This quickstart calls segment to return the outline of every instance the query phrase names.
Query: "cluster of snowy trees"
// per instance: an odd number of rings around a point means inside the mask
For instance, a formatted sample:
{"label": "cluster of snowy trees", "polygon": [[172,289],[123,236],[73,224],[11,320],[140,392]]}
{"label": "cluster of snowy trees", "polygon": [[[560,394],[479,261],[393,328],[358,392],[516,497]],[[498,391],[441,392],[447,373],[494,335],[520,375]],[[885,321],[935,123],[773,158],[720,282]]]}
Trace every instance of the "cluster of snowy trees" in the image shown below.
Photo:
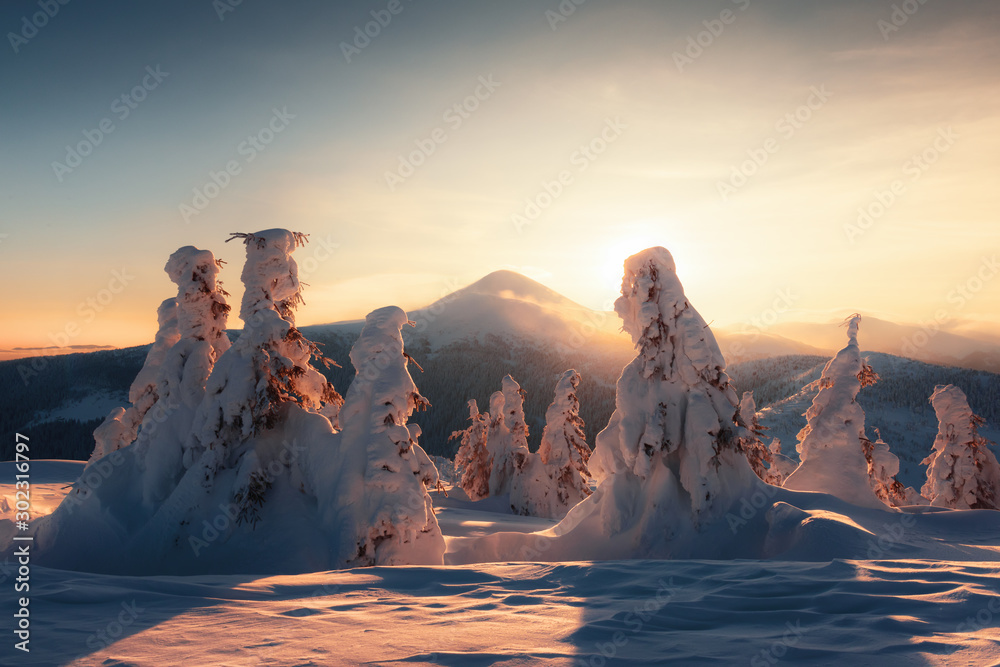
{"label": "cluster of snowy trees", "polygon": [[[280,542],[300,569],[384,564],[441,563],[445,546],[427,490],[440,486],[436,468],[418,444],[419,426],[406,423],[410,414],[429,405],[409,375],[400,329],[410,323],[402,310],[391,306],[370,313],[350,355],[357,374],[344,399],[312,364],[326,361],[317,347],[296,328],[294,314],[303,298],[293,251],[308,241],[305,235],[279,229],[231,236],[244,243],[246,252],[240,316],[245,325],[234,343],[225,332],[230,307],[218,278],[221,265],[210,251],[185,246],[171,256],[165,268],[179,293],[159,306],[157,337],[130,391],[130,405],[113,411],[95,433],[96,446],[89,467],[56,511],[39,522],[40,559],[59,565],[96,570],[206,571],[231,569],[229,561]],[[295,521],[307,521],[299,532],[288,529]]]}
{"label": "cluster of snowy trees", "polygon": [[[744,447],[754,471],[766,482],[792,490],[817,491],[831,494],[859,506],[878,507],[885,506],[930,505],[960,509],[1000,509],[1000,467],[987,442],[977,431],[984,421],[972,412],[962,390],[952,385],[939,385],[930,399],[939,421],[939,431],[931,454],[922,463],[928,465],[926,482],[920,492],[897,481],[900,463],[876,428],[877,440],[873,443],[865,434],[865,413],[856,400],[861,389],[875,384],[881,379],[861,356],[857,335],[862,317],[855,315],[848,322],[848,345],[826,364],[820,379],[820,390],[806,414],[807,423],[798,436],[799,465],[788,475],[784,462],[779,462],[780,450],[768,452],[755,437]],[[740,415],[755,434],[753,397],[745,396]]]}
{"label": "cluster of snowy trees", "polygon": [[471,500],[509,494],[511,510],[518,514],[561,519],[569,509],[590,495],[588,462],[591,452],[584,434],[584,423],[580,416],[580,403],[576,393],[581,377],[576,370],[567,370],[556,384],[554,399],[547,411],[541,445],[537,453],[530,452],[527,443],[528,431],[523,408],[525,393],[510,375],[504,377],[501,390],[491,396],[489,413],[480,413],[474,399],[468,402],[471,424],[466,430],[453,432],[452,437],[460,439],[461,445],[456,456],[456,467],[462,470],[460,485]]}

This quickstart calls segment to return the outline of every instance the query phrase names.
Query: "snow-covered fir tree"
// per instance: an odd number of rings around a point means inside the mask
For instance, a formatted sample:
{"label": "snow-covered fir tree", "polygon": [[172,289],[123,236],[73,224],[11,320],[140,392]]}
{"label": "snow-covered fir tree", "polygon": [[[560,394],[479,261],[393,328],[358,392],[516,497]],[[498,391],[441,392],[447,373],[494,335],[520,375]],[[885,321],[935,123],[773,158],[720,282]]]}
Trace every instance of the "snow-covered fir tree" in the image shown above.
{"label": "snow-covered fir tree", "polygon": [[[144,504],[150,506],[162,500],[176,482],[182,471],[180,443],[186,438],[193,414],[203,399],[206,382],[217,360],[231,345],[225,331],[230,309],[219,276],[222,264],[211,251],[185,246],[172,253],[163,269],[178,288],[177,297],[163,301],[158,312],[159,329],[144,366],[130,389],[131,407],[123,411],[115,432],[122,446],[134,442],[141,472]],[[99,442],[110,425],[106,423],[94,433]]]}
{"label": "snow-covered fir tree", "polygon": [[425,409],[430,404],[419,392],[407,368],[409,357],[404,351],[401,328],[409,323],[405,311],[391,306],[371,312],[349,356],[357,374],[348,391],[341,413],[342,427],[340,449],[349,456],[364,456],[364,484],[361,499],[361,512],[352,532],[357,545],[351,566],[441,563],[445,546],[427,489],[439,487],[438,473],[433,463],[417,442],[420,427],[406,422],[413,411]]}
{"label": "snow-covered fir tree", "polygon": [[455,460],[455,466],[463,471],[459,485],[466,493],[470,500],[476,501],[488,496],[491,467],[491,458],[487,445],[487,438],[490,425],[490,413],[480,413],[476,400],[468,400],[470,425],[466,430],[452,432],[451,438],[460,438],[460,445]]}
{"label": "snow-covered fir tree", "polygon": [[157,397],[145,415],[136,444],[138,461],[142,470],[143,502],[149,507],[161,501],[173,487],[183,471],[183,443],[187,438],[193,416],[204,398],[206,383],[218,360],[231,346],[226,330],[230,308],[219,278],[222,264],[211,251],[185,246],[172,253],[165,266],[165,271],[178,288],[176,315],[179,340],[165,352],[157,377]]}
{"label": "snow-covered fir tree", "polygon": [[488,434],[487,446],[492,461],[490,479],[490,496],[509,494],[516,471],[523,465],[529,452],[527,444],[528,428],[525,422],[523,407],[524,393],[520,385],[508,374],[502,379],[502,392],[497,392],[491,397],[490,410],[492,417]]}
{"label": "snow-covered fir tree", "polygon": [[249,234],[233,234],[229,240],[240,239],[246,246],[246,261],[241,276],[245,288],[240,313],[244,327],[237,341],[219,360],[207,384],[205,401],[199,406],[192,433],[186,444],[185,465],[189,468],[204,451],[212,452],[212,467],[233,465],[240,444],[278,423],[283,405],[295,403],[312,412],[319,412],[325,404],[339,404],[344,400],[311,362],[313,358],[329,364],[317,346],[302,335],[294,325],[294,310],[302,301],[297,265],[291,254],[297,247],[306,243],[306,235],[282,229],[273,229]]}
{"label": "snow-covered fir tree", "polygon": [[739,446],[735,421],[738,399],[724,370],[725,361],[712,332],[684,295],[672,256],[665,248],[651,248],[627,259],[620,297],[614,307],[636,346],[637,356],[623,371],[616,387],[616,408],[606,428],[598,436],[589,465],[592,474],[601,482],[594,494],[574,507],[552,532],[568,544],[591,543],[602,558],[625,552],[640,557],[664,557],[673,552],[677,532],[695,530],[706,523],[721,519],[732,505],[764,485],[754,474]]}
{"label": "snow-covered fir tree", "polygon": [[510,498],[512,511],[518,514],[560,519],[574,506],[590,495],[589,480],[591,476],[587,465],[591,452],[583,431],[585,425],[579,414],[580,406],[576,393],[581,377],[576,370],[568,370],[557,382],[554,398],[546,413],[546,423],[538,452],[527,455],[515,473]]}
{"label": "snow-covered fir tree", "polygon": [[142,368],[131,385],[129,392],[129,400],[131,404],[128,408],[120,407],[114,409],[94,432],[95,446],[88,465],[112,452],[131,444],[136,439],[139,426],[145,415],[156,402],[159,395],[159,375],[167,352],[180,338],[177,315],[178,302],[176,298],[170,298],[163,301],[157,311],[158,327],[153,344],[148,352]]}
{"label": "snow-covered fir tree", "polygon": [[798,463],[782,453],[781,442],[779,438],[773,438],[768,448],[771,455],[771,460],[770,467],[764,481],[775,486],[783,486],[784,481],[796,468]]}
{"label": "snow-covered fir tree", "polygon": [[1000,465],[989,447],[990,442],[980,435],[977,430],[984,424],[983,419],[971,411],[965,392],[953,385],[937,385],[930,399],[940,425],[930,454],[922,463],[927,465],[927,478],[921,493],[933,506],[960,509],[1000,509]]}
{"label": "snow-covered fir tree", "polygon": [[868,465],[869,479],[876,496],[887,505],[897,507],[908,505],[919,504],[919,496],[914,489],[906,487],[897,479],[900,468],[899,458],[891,452],[888,444],[883,441],[880,431],[876,427],[875,431],[877,438],[875,442],[863,441],[863,449]]}
{"label": "snow-covered fir tree", "polygon": [[858,331],[861,319],[860,315],[854,315],[848,322],[848,345],[824,366],[820,384],[820,390],[806,413],[807,425],[799,432],[797,450],[800,456],[800,465],[785,481],[783,486],[788,489],[828,493],[856,505],[883,508],[884,504],[876,495],[869,480],[868,467],[863,446],[867,439],[864,431],[865,415],[856,398],[862,387],[874,383],[878,378],[862,358],[858,341]]}
{"label": "snow-covered fir tree", "polygon": [[753,470],[760,479],[769,483],[773,483],[773,476],[771,472],[774,459],[772,452],[762,441],[762,436],[764,429],[759,423],[757,416],[756,404],[751,390],[743,393],[737,413],[738,421],[744,429],[745,435],[740,438],[740,446]]}

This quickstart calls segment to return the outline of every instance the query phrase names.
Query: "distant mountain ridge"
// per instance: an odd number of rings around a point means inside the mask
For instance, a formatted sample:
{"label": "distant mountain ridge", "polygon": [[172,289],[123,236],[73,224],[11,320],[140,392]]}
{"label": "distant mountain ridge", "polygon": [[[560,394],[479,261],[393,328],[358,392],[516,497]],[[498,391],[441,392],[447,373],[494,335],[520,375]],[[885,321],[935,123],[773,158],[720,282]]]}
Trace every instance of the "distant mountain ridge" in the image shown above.
{"label": "distant mountain ridge", "polygon": [[[497,271],[428,305],[407,313],[416,326],[403,328],[407,350],[425,370],[412,369],[415,382],[434,407],[412,418],[425,430],[421,440],[429,454],[452,456],[456,444],[448,436],[466,425],[466,401],[473,398],[486,411],[490,394],[499,389],[503,375],[512,374],[527,392],[525,407],[533,448],[537,446],[555,382],[564,371],[573,367],[584,375],[579,391],[588,442],[605,426],[614,408],[615,382],[635,352],[615,313],[591,310],[514,271]],[[93,446],[92,433],[117,395],[123,401],[149,347],[47,357],[26,385],[18,370],[32,360],[0,361],[0,397],[8,408],[0,417],[5,439],[0,445],[0,458],[7,457],[16,431],[28,427],[52,448],[49,457],[87,458]],[[765,422],[788,450],[793,448],[808,396],[791,401],[843,343],[844,330],[832,323],[824,333],[832,347],[828,352],[785,336],[783,327],[745,333],[714,330],[738,392],[754,389],[760,409],[776,405]],[[900,359],[885,361],[876,353],[880,365],[885,365],[884,383],[861,392],[862,406],[873,411],[867,426],[879,426],[890,446],[904,445],[913,452],[904,465],[928,451],[934,435],[928,432],[928,382],[965,382],[972,372]],[[307,336],[323,345],[324,353],[342,366],[325,372],[340,392],[346,392],[355,373],[347,354],[361,330],[361,321],[301,327]],[[990,406],[982,407],[983,397],[996,396],[991,406],[1000,405],[1000,376],[987,373],[976,375],[983,388],[963,386],[973,406],[995,425]],[[885,337],[876,318],[863,319],[860,342],[866,351]],[[919,413],[911,434],[907,434],[907,412]],[[915,392],[893,379],[904,371]],[[884,393],[892,388],[907,400]],[[899,332],[890,328],[889,340]]]}
{"label": "distant mountain ridge", "polygon": [[[928,363],[996,372],[1000,372],[1000,338],[993,340],[983,337],[974,337],[953,333],[931,325],[922,326],[896,323],[870,316],[863,316],[859,339],[864,350],[909,358]],[[840,349],[843,333],[837,322],[822,323],[784,322],[773,325],[768,332],[793,340],[806,341],[827,353]]]}

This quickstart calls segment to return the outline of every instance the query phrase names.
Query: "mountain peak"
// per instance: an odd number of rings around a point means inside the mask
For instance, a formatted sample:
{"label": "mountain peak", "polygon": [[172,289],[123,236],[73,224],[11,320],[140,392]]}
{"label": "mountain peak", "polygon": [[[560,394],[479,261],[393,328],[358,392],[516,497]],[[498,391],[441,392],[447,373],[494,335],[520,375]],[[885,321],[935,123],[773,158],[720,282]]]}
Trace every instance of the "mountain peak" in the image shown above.
{"label": "mountain peak", "polygon": [[581,306],[551,289],[524,275],[510,270],[498,270],[492,272],[475,282],[460,290],[459,293],[482,295],[533,302],[542,305],[555,305],[582,308]]}

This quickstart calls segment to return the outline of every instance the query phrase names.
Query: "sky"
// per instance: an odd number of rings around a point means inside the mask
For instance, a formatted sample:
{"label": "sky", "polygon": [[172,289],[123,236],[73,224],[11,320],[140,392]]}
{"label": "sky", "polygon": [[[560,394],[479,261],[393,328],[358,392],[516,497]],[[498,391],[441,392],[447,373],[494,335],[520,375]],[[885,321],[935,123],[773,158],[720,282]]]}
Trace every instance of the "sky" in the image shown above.
{"label": "sky", "polygon": [[5,1],[0,13],[0,267],[1,359],[49,346],[134,345],[152,341],[159,302],[177,293],[162,269],[171,252],[186,244],[208,249],[227,262],[222,279],[238,301],[243,250],[228,234],[280,227],[310,234],[311,243],[296,253],[307,287],[299,325],[354,319],[388,303],[416,309],[499,268],[516,270],[587,306],[607,309],[619,290],[624,257],[658,244],[672,251],[688,296],[707,321],[730,327],[753,321],[783,298],[782,319],[819,322],[854,311],[915,324],[946,314],[949,327],[1000,334],[998,157],[1000,153],[1000,19],[995,2],[969,0],[888,2],[783,0],[712,0],[700,3],[581,0],[277,2],[223,0],[84,3]]}

